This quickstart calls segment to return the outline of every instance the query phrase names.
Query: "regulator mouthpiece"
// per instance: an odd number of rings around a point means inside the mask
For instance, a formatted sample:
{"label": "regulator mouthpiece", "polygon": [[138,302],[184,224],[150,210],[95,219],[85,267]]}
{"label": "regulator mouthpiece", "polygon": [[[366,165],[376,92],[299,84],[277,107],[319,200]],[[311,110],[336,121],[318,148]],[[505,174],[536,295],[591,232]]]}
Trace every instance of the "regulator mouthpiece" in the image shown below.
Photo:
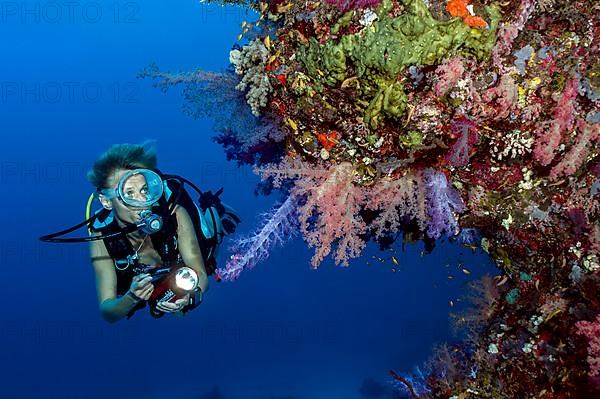
{"label": "regulator mouthpiece", "polygon": [[141,220],[136,224],[139,230],[146,234],[153,234],[157,232],[161,229],[163,225],[163,221],[160,216],[155,214],[150,210],[145,210],[139,213]]}

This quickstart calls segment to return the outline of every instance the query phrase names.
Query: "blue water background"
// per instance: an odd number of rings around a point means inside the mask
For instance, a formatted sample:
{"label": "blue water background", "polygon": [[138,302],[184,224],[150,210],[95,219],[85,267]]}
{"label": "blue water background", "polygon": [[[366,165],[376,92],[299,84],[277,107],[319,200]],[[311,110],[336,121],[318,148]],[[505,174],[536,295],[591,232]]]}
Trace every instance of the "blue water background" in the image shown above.
{"label": "blue water background", "polygon": [[[489,259],[460,245],[441,242],[433,253],[422,256],[422,245],[395,246],[395,252],[381,252],[372,246],[347,269],[327,261],[317,271],[309,268],[311,252],[298,237],[273,252],[271,258],[233,283],[212,284],[201,307],[183,318],[171,317],[155,320],[142,311],[129,321],[108,325],[98,313],[94,276],[85,244],[59,245],[40,243],[37,236],[68,227],[84,219],[85,204],[92,188],[84,176],[92,161],[113,143],[138,142],[150,138],[157,139],[160,169],[185,176],[206,189],[225,188],[224,199],[242,214],[240,233],[249,233],[279,197],[255,197],[252,191],[258,180],[250,170],[225,161],[222,149],[212,141],[211,120],[193,120],[181,113],[182,99],[177,89],[163,95],[147,80],[135,80],[136,73],[152,62],[172,71],[200,68],[219,72],[228,66],[228,54],[248,16],[239,8],[222,8],[193,1],[83,2],[74,4],[43,2],[3,2],[0,18],[2,95],[0,104],[2,225],[0,290],[3,300],[0,321],[2,398],[199,398],[217,386],[226,398],[362,398],[359,389],[365,377],[385,383],[388,370],[407,371],[427,359],[433,345],[451,338],[448,313],[460,307],[467,283],[486,273],[495,273]],[[468,275],[461,271],[464,266],[473,273]]]}

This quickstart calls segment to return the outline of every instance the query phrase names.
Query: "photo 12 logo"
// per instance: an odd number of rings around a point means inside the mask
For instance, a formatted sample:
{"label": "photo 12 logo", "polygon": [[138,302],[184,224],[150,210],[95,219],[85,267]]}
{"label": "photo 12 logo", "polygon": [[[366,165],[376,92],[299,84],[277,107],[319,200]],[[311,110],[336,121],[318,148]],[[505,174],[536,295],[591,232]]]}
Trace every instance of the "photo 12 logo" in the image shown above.
{"label": "photo 12 logo", "polygon": [[290,344],[302,344],[306,343],[321,344],[334,344],[338,342],[338,335],[339,327],[337,322],[331,321],[296,322],[292,321],[264,321],[230,322],[215,322],[205,321],[200,324],[200,328],[197,332],[199,341],[203,343],[217,343],[221,344],[244,343]]}
{"label": "photo 12 logo", "polygon": [[133,82],[112,82],[108,84],[90,81],[86,82],[69,81],[61,82],[23,82],[10,81],[0,83],[0,102],[5,103],[13,102],[28,103],[98,103],[102,101],[127,104],[140,102],[137,96],[139,89],[138,83]]}
{"label": "photo 12 logo", "polygon": [[141,333],[136,325],[130,324],[124,324],[115,326],[97,322],[61,321],[5,321],[0,321],[0,343],[4,345],[59,344],[96,344],[101,342],[114,343],[134,343],[139,341]]}
{"label": "photo 12 logo", "polygon": [[0,8],[0,21],[3,23],[96,23],[107,21],[114,23],[138,23],[139,6],[137,2],[74,2],[70,1],[62,2],[16,2],[2,2]]}

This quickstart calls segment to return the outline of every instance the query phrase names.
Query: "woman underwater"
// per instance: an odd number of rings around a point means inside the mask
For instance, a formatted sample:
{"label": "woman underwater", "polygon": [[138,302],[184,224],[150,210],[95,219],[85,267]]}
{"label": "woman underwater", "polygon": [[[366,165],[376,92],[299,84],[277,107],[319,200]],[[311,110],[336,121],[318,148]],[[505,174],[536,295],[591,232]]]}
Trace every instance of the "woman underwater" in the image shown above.
{"label": "woman underwater", "polygon": [[[190,181],[179,175],[161,173],[156,167],[156,150],[144,144],[115,144],[96,160],[87,177],[97,190],[89,198],[86,220],[68,229],[40,237],[41,241],[57,243],[71,243],[90,242],[91,259],[95,272],[99,305],[102,316],[111,323],[132,316],[136,311],[149,305],[151,315],[158,318],[167,313],[184,313],[198,306],[208,288],[208,276],[214,273],[218,282],[220,278],[216,272],[218,250],[224,236],[233,233],[240,221],[236,213],[219,199],[222,189],[213,194],[211,191],[203,192]],[[68,238],[60,237],[84,226],[88,227],[89,237]],[[103,207],[90,217],[90,207],[95,196]],[[200,195],[196,203],[186,191],[185,184],[190,186]]]}
{"label": "woman underwater", "polygon": [[[149,300],[155,288],[149,271],[173,262],[186,265],[194,270],[198,277],[194,300],[198,303],[208,288],[208,280],[202,254],[191,218],[185,208],[177,204],[171,212],[169,223],[174,222],[173,237],[168,237],[164,234],[154,236],[137,229],[125,235],[126,242],[120,244],[128,244],[135,252],[127,257],[127,263],[119,264],[110,253],[105,240],[92,241],[90,246],[91,258],[95,272],[98,297],[101,314],[108,321],[113,322],[131,314],[143,306],[143,302]],[[156,177],[156,153],[143,145],[129,144],[119,144],[113,146],[96,161],[88,174],[88,179],[96,188],[100,202],[103,208],[109,211],[114,221],[109,223],[121,228],[138,223],[141,219],[142,212],[153,209],[160,198],[155,198],[160,190],[153,193],[148,180]],[[156,314],[177,312],[192,304],[192,294],[186,293],[183,297],[173,302],[160,300],[156,305]],[[161,254],[172,259],[162,259],[156,245],[165,245],[165,240],[174,240],[176,254]],[[96,229],[93,235],[101,235],[101,229]],[[145,271],[138,274],[135,269]]]}

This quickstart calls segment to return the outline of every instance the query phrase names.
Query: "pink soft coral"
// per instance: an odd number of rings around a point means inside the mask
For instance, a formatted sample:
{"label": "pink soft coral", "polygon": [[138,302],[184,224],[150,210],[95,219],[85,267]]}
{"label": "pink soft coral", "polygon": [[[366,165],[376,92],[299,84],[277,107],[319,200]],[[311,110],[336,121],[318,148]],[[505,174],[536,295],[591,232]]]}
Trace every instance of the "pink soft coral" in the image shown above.
{"label": "pink soft coral", "polygon": [[335,245],[334,257],[335,263],[349,265],[348,260],[359,256],[366,244],[359,236],[367,232],[368,228],[360,214],[361,209],[366,205],[366,193],[364,188],[353,183],[356,172],[351,163],[343,163],[326,168],[309,165],[298,159],[287,159],[277,165],[269,165],[258,169],[257,173],[264,178],[272,178],[274,186],[279,186],[284,180],[295,179],[291,194],[299,199],[298,216],[300,228],[308,244],[316,250],[311,262],[313,267],[317,267],[332,251]]}
{"label": "pink soft coral", "polygon": [[341,12],[345,12],[350,10],[371,7],[379,5],[381,0],[326,0],[326,2],[336,7]]}
{"label": "pink soft coral", "polygon": [[368,194],[369,200],[367,204],[368,208],[379,212],[377,218],[371,223],[371,227],[376,237],[382,237],[391,232],[395,233],[400,231],[402,226],[403,218],[416,221],[418,226],[424,231],[427,227],[428,220],[426,202],[426,190],[423,182],[421,173],[411,172],[396,180],[387,179],[383,179],[376,185],[369,188]]}
{"label": "pink soft coral", "polygon": [[507,74],[502,76],[496,87],[491,88],[484,92],[483,96],[483,100],[487,103],[495,102],[496,106],[492,108],[493,112],[490,116],[497,120],[507,118],[514,109],[517,103],[518,95],[518,89],[516,83],[510,75]]}
{"label": "pink soft coral", "polygon": [[309,245],[316,248],[311,264],[316,268],[331,251],[333,246],[337,241],[337,247],[335,251],[335,262],[347,265],[350,258],[358,257],[366,244],[358,235],[366,233],[367,227],[359,213],[365,200],[365,193],[363,188],[353,184],[355,169],[350,163],[342,163],[332,167],[325,179],[320,181],[306,177],[298,180],[293,190],[295,195],[306,197],[306,203],[299,208],[299,219],[301,229]]}
{"label": "pink soft coral", "polygon": [[516,18],[512,23],[502,27],[498,31],[496,44],[492,52],[492,57],[494,64],[500,72],[504,72],[505,69],[503,65],[502,58],[505,55],[512,49],[513,44],[519,33],[524,27],[527,21],[535,9],[536,0],[523,0],[522,2]]}
{"label": "pink soft coral", "polygon": [[545,166],[551,163],[561,142],[563,133],[572,129],[575,120],[576,106],[576,98],[578,94],[579,83],[577,78],[573,77],[567,84],[556,106],[553,120],[548,124],[541,124],[536,131],[538,138],[535,143],[534,156],[536,160]]}
{"label": "pink soft coral", "polygon": [[577,125],[578,131],[575,144],[571,147],[569,151],[558,164],[553,167],[549,174],[550,179],[556,179],[561,176],[568,176],[573,174],[586,159],[588,155],[591,146],[600,139],[600,129],[597,123],[588,123],[579,118]]}
{"label": "pink soft coral", "polygon": [[600,377],[600,313],[594,321],[580,321],[576,323],[578,330],[578,334],[583,335],[588,339],[588,356],[587,360],[590,368],[589,375],[590,377],[595,378]]}
{"label": "pink soft coral", "polygon": [[436,96],[443,96],[449,90],[454,87],[461,78],[465,71],[461,57],[454,57],[447,60],[437,67],[435,73],[437,81],[433,89]]}

